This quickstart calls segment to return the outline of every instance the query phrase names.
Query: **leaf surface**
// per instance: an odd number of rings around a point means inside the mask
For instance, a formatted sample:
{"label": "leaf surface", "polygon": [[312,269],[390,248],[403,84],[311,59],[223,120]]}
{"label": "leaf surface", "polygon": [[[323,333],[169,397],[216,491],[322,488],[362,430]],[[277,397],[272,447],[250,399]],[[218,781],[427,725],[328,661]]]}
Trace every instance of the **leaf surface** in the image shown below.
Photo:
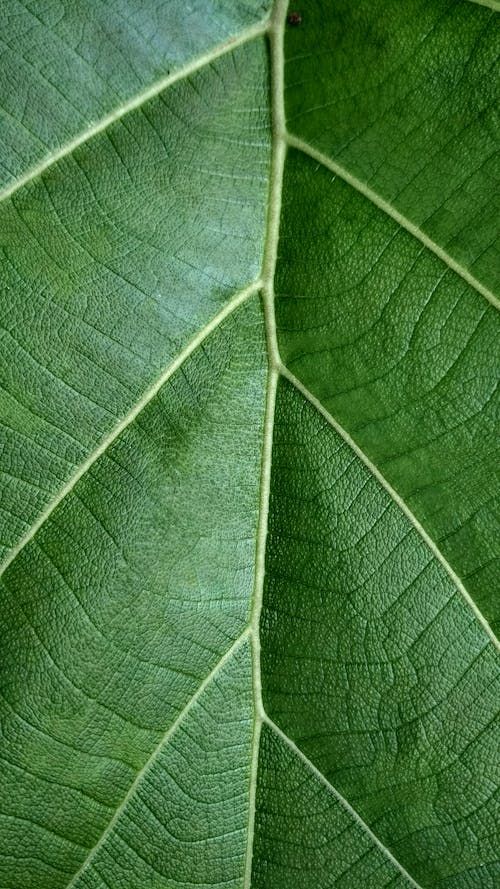
{"label": "leaf surface", "polygon": [[498,313],[494,215],[495,77],[499,40],[497,4],[464,0],[309,1],[300,9],[301,25],[289,24],[285,0],[197,3],[92,4],[89,10],[68,2],[40,7],[18,4],[3,10],[0,260],[2,304],[0,578],[3,650],[0,686],[2,782],[0,809],[0,885],[6,889],[173,889],[177,887],[494,889],[498,884],[498,539]]}

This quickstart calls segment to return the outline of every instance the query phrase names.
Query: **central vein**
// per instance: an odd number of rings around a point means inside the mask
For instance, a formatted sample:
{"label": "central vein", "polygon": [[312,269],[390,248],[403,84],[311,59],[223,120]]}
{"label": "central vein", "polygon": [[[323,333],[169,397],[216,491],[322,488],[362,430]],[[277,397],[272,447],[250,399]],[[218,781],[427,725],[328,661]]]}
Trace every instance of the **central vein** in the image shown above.
{"label": "central vein", "polygon": [[268,361],[268,371],[260,493],[259,524],[257,538],[255,579],[251,625],[254,707],[254,728],[250,785],[247,851],[244,884],[245,889],[250,889],[251,879],[259,747],[262,724],[265,715],[262,701],[259,627],[264,585],[266,539],[268,522],[272,448],[276,395],[280,364],[274,309],[274,282],[278,243],[284,165],[286,152],[286,137],[284,99],[284,29],[288,0],[276,0],[270,25],[272,125],[272,151],[268,216],[262,275],[262,280]]}

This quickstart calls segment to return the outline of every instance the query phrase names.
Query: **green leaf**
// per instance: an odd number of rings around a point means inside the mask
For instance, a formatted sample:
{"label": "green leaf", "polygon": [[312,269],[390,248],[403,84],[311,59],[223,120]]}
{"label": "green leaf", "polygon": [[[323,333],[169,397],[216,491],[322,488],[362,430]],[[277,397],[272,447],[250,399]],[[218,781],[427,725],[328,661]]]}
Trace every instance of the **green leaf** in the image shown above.
{"label": "green leaf", "polygon": [[3,656],[0,677],[2,796],[0,804],[0,886],[4,889],[282,889],[416,889],[494,889],[500,883],[498,783],[499,615],[498,320],[494,187],[498,127],[495,106],[500,20],[496,0],[308,0],[289,23],[286,0],[219,0],[20,4],[2,9],[0,283],[2,293],[0,599]]}

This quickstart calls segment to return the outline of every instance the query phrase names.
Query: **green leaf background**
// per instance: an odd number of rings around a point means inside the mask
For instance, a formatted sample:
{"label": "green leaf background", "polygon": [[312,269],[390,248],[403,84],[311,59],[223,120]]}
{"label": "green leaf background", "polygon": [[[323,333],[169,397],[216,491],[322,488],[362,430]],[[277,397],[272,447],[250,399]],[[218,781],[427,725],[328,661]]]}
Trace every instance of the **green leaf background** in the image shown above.
{"label": "green leaf background", "polygon": [[148,0],[9,2],[2,5],[0,98],[1,442],[2,501],[0,515],[2,663],[0,685],[2,795],[0,802],[0,889],[333,889],[494,889],[500,885],[498,781],[498,553],[498,248],[494,242],[497,220],[499,7],[495,0],[305,0],[299,26],[288,24],[286,0]]}

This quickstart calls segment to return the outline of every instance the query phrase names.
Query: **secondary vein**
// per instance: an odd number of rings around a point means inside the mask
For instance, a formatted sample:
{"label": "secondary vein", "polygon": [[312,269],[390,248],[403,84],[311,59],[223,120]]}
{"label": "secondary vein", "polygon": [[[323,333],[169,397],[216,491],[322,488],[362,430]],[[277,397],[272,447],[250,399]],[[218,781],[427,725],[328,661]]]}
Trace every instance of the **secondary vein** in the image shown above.
{"label": "secondary vein", "polygon": [[47,170],[63,158],[73,153],[76,149],[104,131],[114,123],[129,113],[137,109],[175,83],[187,77],[238,47],[266,33],[270,27],[266,21],[249,28],[206,53],[199,56],[186,65],[160,79],[144,90],[137,94],[55,151],[49,154],[37,164],[31,168],[22,176],[0,191],[0,202],[9,198],[30,182],[40,176]]}
{"label": "secondary vein", "polygon": [[492,292],[477,280],[474,276],[420,229],[396,209],[393,205],[386,201],[366,184],[354,176],[350,172],[327,156],[306,142],[288,132],[287,137],[288,144],[317,161],[362,194],[429,249],[454,272],[499,310],[500,302]]}
{"label": "secondary vein", "polygon": [[390,851],[373,832],[357,812],[342,795],[326,778],[308,758],[288,735],[280,729],[275,722],[266,716],[264,721],[268,726],[293,752],[302,763],[341,805],[368,836],[371,840],[383,853],[407,880],[412,889],[424,889],[411,876]]}
{"label": "secondary vein", "polygon": [[149,758],[138,773],[122,801],[116,809],[113,816],[93,847],[91,848],[79,869],[69,882],[66,889],[72,889],[80,876],[84,873],[107,838],[112,832],[115,825],[144,776],[148,772],[160,753],[162,749],[179,727],[184,719],[199,699],[207,687],[213,680],[227,662],[248,637],[251,628],[247,627],[219,660],[208,675],[201,683],[196,691],[186,704],[173,723],[165,732]]}
{"label": "secondary vein", "polygon": [[460,579],[434,541],[429,535],[403,499],[389,483],[385,477],[373,463],[344,428],[327,410],[322,404],[307,388],[286,366],[282,365],[279,372],[315,407],[344,440],[375,477],[410,521],[431,551],[436,559],[438,560],[469,607],[495,647],[500,651],[500,643],[485,617],[477,606]]}
{"label": "secondary vein", "polygon": [[213,331],[238,307],[261,288],[262,284],[259,279],[237,293],[192,339],[110,432],[92,452],[83,463],[79,465],[69,479],[8,554],[0,566],[0,578],[24,548],[34,537],[57,507],[71,492],[77,483],[120,435],[137,417],[170,378]]}

